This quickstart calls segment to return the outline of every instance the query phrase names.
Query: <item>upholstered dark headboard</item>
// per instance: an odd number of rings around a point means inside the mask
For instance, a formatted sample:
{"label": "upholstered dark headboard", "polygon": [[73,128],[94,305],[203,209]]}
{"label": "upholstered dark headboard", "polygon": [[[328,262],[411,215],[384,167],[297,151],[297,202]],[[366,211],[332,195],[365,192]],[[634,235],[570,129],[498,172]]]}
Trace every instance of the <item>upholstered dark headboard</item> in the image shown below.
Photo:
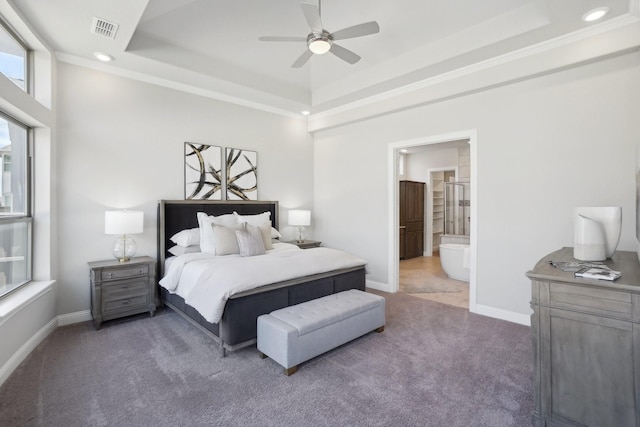
{"label": "upholstered dark headboard", "polygon": [[196,200],[160,200],[158,206],[158,258],[160,275],[164,274],[164,260],[169,255],[167,251],[172,245],[169,239],[176,233],[185,229],[198,228],[197,212],[204,212],[210,215],[221,215],[236,212],[242,215],[258,214],[267,211],[271,212],[271,219],[273,227],[278,228],[278,202],[272,201],[218,201]]}

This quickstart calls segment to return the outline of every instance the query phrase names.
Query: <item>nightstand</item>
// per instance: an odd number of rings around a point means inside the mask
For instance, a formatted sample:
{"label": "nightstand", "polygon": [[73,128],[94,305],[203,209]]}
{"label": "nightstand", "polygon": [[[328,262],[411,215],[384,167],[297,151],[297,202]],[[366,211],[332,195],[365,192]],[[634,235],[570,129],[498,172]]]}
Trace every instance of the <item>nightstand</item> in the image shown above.
{"label": "nightstand", "polygon": [[145,256],[143,257],[136,257],[127,262],[120,262],[116,260],[89,262],[91,289],[91,312],[95,328],[100,330],[101,322],[148,311],[152,317],[156,309],[155,294],[156,259]]}
{"label": "nightstand", "polygon": [[308,240],[304,240],[303,242],[299,242],[295,240],[291,241],[284,242],[287,243],[296,245],[302,249],[306,249],[318,247],[322,244],[321,243],[320,241]]}

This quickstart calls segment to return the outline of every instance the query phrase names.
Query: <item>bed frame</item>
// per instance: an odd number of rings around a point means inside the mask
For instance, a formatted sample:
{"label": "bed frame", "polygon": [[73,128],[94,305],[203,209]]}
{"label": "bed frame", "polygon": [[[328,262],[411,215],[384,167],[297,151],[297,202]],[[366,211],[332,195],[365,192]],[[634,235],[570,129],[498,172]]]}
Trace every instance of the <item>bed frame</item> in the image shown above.
{"label": "bed frame", "polygon": [[[365,290],[365,267],[362,266],[307,276],[263,286],[233,295],[227,302],[220,322],[215,324],[208,322],[192,307],[186,304],[183,298],[170,293],[158,284],[159,305],[164,304],[184,317],[220,344],[221,354],[225,356],[227,351],[234,351],[255,343],[257,334],[257,317],[275,310],[346,290],[355,289]],[[242,215],[258,214],[267,211],[271,212],[272,225],[278,229],[278,202],[268,201],[247,201],[161,200],[158,205],[158,278],[164,277],[165,258],[171,256],[167,250],[174,244],[168,239],[180,230],[198,227],[196,212],[205,212],[210,215],[219,215],[237,212]]]}

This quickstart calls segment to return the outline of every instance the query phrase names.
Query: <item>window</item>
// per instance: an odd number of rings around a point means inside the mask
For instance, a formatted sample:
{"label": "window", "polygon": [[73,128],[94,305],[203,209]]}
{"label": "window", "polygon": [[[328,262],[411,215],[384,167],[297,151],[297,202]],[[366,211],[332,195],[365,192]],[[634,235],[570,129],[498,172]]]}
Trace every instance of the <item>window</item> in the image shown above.
{"label": "window", "polygon": [[26,91],[27,85],[26,79],[27,73],[27,50],[23,44],[13,34],[4,23],[0,22],[0,72],[22,89]]}
{"label": "window", "polygon": [[0,116],[0,156],[1,160],[0,191],[0,296],[10,292],[31,279],[31,250],[32,220],[30,210],[30,191],[28,130],[26,126],[5,116]]}

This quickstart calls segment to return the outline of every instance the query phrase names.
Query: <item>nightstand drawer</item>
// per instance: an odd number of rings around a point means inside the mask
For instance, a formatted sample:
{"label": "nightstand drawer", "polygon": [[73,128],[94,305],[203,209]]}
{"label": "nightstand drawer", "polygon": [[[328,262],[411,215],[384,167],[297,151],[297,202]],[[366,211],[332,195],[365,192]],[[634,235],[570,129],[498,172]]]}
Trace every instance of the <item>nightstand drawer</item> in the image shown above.
{"label": "nightstand drawer", "polygon": [[108,301],[103,301],[104,306],[103,313],[105,317],[113,312],[124,311],[128,311],[137,307],[145,307],[149,302],[149,294],[146,294],[127,298]]}
{"label": "nightstand drawer", "polygon": [[137,279],[116,282],[104,283],[102,289],[102,294],[103,300],[110,300],[126,298],[141,295],[147,294],[149,291],[148,279],[144,278]]}
{"label": "nightstand drawer", "polygon": [[128,278],[138,276],[145,276],[149,274],[149,266],[145,264],[135,265],[129,266],[122,268],[109,268],[101,270],[101,279],[106,281],[107,280],[116,280],[124,278]]}

